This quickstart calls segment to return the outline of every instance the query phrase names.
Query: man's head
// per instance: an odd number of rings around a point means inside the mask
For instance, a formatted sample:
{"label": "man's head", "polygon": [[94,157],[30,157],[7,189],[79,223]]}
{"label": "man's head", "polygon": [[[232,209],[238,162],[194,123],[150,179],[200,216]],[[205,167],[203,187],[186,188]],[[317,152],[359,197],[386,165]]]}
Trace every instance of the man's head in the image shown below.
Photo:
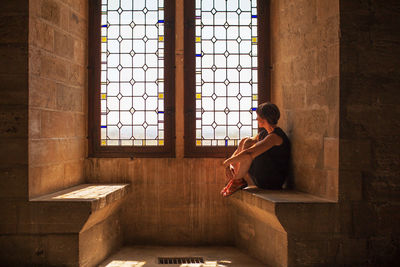
{"label": "man's head", "polygon": [[280,112],[278,108],[275,104],[268,102],[266,102],[259,105],[256,111],[258,117],[259,117],[267,121],[272,126],[277,124],[280,117]]}

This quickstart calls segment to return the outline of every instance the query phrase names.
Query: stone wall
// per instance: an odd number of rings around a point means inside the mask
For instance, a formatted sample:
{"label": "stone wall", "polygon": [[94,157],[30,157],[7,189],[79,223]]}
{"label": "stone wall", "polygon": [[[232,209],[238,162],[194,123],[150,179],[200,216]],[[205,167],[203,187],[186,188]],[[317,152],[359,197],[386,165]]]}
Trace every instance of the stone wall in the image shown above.
{"label": "stone wall", "polygon": [[86,152],[86,128],[87,98],[86,73],[87,51],[87,1],[83,0],[70,1],[48,0],[7,0],[2,2],[0,13],[0,56],[1,60],[0,73],[1,88],[0,129],[1,160],[0,165],[0,210],[2,217],[0,224],[0,257],[4,265],[12,266],[27,264],[44,264],[52,261],[58,248],[53,235],[34,235],[37,228],[31,221],[38,215],[30,212],[29,198],[58,190],[84,181],[83,169]]}
{"label": "stone wall", "polygon": [[17,1],[6,1],[0,10],[0,56],[1,60],[0,69],[0,156],[0,212],[1,216],[0,225],[0,244],[2,244],[8,234],[15,234],[17,230],[16,224],[18,219],[16,207],[18,202],[26,201],[27,197],[28,183],[28,68],[28,0],[19,0]]}
{"label": "stone wall", "polygon": [[331,199],[337,199],[338,162],[339,90],[339,10],[338,1],[311,0],[291,1],[271,0],[270,16],[271,32],[271,82],[272,102],[276,103],[281,111],[280,125],[287,132],[292,143],[293,181],[295,189]]}
{"label": "stone wall", "polygon": [[30,2],[29,31],[29,150],[29,196],[33,197],[52,192],[78,184],[84,181],[83,170],[84,160],[86,155],[87,79],[87,49],[88,1],[82,0],[65,1],[57,0],[35,0]]}
{"label": "stone wall", "polygon": [[89,159],[86,173],[88,182],[119,183],[131,183],[131,192],[122,209],[121,220],[124,239],[126,244],[171,245],[194,245],[219,244],[224,245],[233,244],[231,216],[227,199],[223,199],[219,193],[224,184],[224,171],[221,167],[222,160],[208,159],[168,158],[158,159],[138,158],[136,159]]}
{"label": "stone wall", "polygon": [[399,212],[400,206],[400,134],[400,67],[400,1],[348,1],[342,0],[340,4],[341,36],[340,49],[340,198],[351,210],[352,215],[351,219],[352,229],[347,245],[347,249],[358,251],[359,257],[366,259],[376,266],[384,264],[390,264],[395,265],[399,259],[400,238],[398,224],[400,220]]}

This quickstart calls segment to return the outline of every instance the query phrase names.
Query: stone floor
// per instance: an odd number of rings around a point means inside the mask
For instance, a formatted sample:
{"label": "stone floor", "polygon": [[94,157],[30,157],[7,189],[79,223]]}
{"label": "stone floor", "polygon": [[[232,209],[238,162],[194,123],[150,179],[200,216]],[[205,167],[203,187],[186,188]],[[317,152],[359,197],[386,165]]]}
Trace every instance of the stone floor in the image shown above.
{"label": "stone floor", "polygon": [[[265,265],[248,256],[236,248],[232,247],[165,247],[143,246],[135,246],[131,247],[124,247],[110,257],[98,266],[104,267],[131,266],[140,266],[149,267],[156,266],[158,267],[163,266],[198,267],[249,267],[260,267]],[[203,257],[205,264],[157,264],[158,257]]]}

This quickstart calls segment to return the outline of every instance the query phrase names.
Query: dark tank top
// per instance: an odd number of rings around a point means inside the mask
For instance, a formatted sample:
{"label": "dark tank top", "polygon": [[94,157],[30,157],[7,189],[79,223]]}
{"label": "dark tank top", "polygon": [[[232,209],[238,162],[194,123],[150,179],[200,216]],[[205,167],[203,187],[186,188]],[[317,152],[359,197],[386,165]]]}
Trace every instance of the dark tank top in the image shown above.
{"label": "dark tank top", "polygon": [[[276,171],[277,171],[283,174],[286,174],[289,168],[290,148],[290,142],[287,136],[283,130],[277,126],[272,133],[276,134],[282,138],[282,144],[278,146],[274,146],[268,150],[263,153],[263,154],[267,154],[271,160],[272,160],[276,167]],[[264,129],[260,132],[259,137],[259,141],[262,140],[268,136],[268,132]]]}
{"label": "dark tank top", "polygon": [[[282,144],[271,148],[255,158],[252,163],[249,170],[249,174],[253,181],[258,187],[266,189],[280,189],[282,186],[288,174],[289,167],[290,153],[290,142],[287,136],[281,128],[277,127],[272,133],[276,134],[282,138]],[[262,140],[268,136],[268,132],[264,129],[259,133],[258,141]]]}

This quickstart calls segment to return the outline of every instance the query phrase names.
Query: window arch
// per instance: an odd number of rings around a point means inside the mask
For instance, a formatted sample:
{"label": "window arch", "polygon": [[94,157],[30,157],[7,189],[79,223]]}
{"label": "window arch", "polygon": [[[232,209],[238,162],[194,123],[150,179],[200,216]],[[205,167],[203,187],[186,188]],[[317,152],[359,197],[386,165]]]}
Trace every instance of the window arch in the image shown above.
{"label": "window arch", "polygon": [[268,1],[256,0],[226,0],[222,1],[210,0],[186,0],[185,5],[185,155],[191,157],[195,156],[216,157],[227,156],[233,152],[241,138],[254,135],[258,132],[255,110],[259,103],[267,101],[269,97],[269,38],[268,26],[269,18]]}
{"label": "window arch", "polygon": [[96,0],[90,2],[89,49],[89,154],[93,156],[116,157],[137,157],[170,156],[174,155],[174,112],[173,108],[174,92],[174,23],[175,3],[171,0],[130,0],[124,1]]}

